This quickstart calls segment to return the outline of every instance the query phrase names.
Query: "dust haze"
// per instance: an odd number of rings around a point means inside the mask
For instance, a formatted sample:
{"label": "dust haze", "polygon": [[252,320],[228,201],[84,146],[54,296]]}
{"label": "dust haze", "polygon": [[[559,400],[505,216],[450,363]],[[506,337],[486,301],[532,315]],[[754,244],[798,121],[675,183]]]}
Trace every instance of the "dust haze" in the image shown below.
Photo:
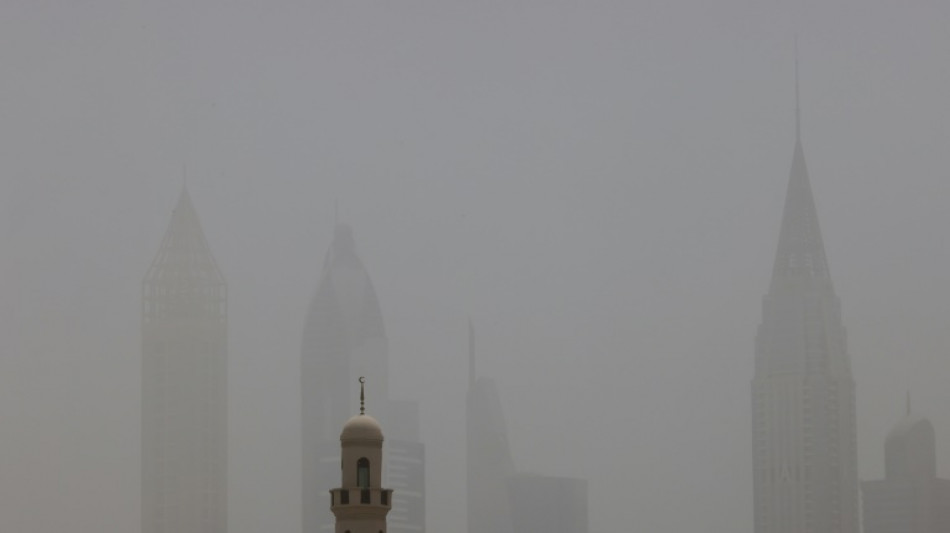
{"label": "dust haze", "polygon": [[390,395],[419,402],[427,462],[427,529],[461,532],[465,519],[465,405],[468,319],[478,331],[478,372],[497,381],[515,464],[524,471],[587,479],[591,530],[752,532],[750,396],[754,339],[770,277],[794,139],[794,39],[798,37],[803,141],[831,272],[842,309],[856,386],[860,479],[882,477],[884,435],[903,413],[905,393],[936,428],[939,474],[950,478],[950,244],[950,104],[950,3],[776,2],[487,1],[57,2],[9,0],[0,9],[0,327],[0,531],[139,531],[140,521],[141,284],[185,181],[229,293],[229,531],[300,532],[300,348],[304,319],[337,219],[351,226],[358,252],[376,288],[389,342]]}

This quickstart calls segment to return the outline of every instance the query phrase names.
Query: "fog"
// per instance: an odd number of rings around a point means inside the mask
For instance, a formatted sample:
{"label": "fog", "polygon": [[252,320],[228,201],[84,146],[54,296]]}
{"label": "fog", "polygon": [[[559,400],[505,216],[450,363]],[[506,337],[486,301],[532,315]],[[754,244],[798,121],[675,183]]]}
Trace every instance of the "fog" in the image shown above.
{"label": "fog", "polygon": [[358,252],[376,287],[389,339],[390,395],[419,401],[427,461],[427,527],[432,532],[462,530],[465,518],[465,403],[468,317],[478,331],[478,372],[497,380],[515,463],[525,471],[588,479],[591,530],[752,532],[750,401],[754,338],[772,268],[794,139],[794,39],[798,38],[803,142],[834,285],[841,300],[857,392],[859,471],[863,480],[882,476],[884,435],[903,413],[905,393],[936,428],[939,474],[950,478],[950,243],[950,104],[950,4],[943,2],[744,2],[388,1],[152,2],[7,0],[0,11],[0,360],[0,531],[139,531],[141,284],[185,181],[229,290],[230,533],[300,531],[300,345],[304,318],[337,217],[352,226]]}

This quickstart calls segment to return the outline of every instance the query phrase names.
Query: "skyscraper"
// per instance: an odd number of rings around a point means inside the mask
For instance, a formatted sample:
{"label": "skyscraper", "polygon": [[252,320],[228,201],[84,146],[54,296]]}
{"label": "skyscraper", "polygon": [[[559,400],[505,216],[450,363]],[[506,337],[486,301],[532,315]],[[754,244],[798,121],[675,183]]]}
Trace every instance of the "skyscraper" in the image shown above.
{"label": "skyscraper", "polygon": [[763,303],[763,317],[755,340],[755,376],[752,382],[754,521],[756,533],[856,533],[858,529],[858,487],[856,458],[855,395],[839,302],[833,289],[801,141],[796,79],[796,137],[771,285]]}
{"label": "skyscraper", "polygon": [[212,256],[187,191],[183,189],[158,252],[143,281],[142,310],[142,533],[226,533],[227,527],[227,292],[225,281]]}
{"label": "skyscraper", "polygon": [[303,333],[301,379],[302,393],[303,510],[302,523],[304,533],[331,532],[334,528],[327,489],[337,481],[340,465],[338,430],[354,411],[352,402],[358,377],[365,376],[373,386],[377,418],[391,430],[386,452],[387,471],[383,471],[383,482],[389,484],[390,473],[394,476],[392,486],[397,491],[387,525],[391,533],[424,532],[424,473],[423,450],[418,433],[418,416],[411,402],[391,403],[388,394],[388,350],[381,310],[371,281],[357,254],[352,232],[348,226],[338,225],[335,229],[334,239],[326,255],[320,280],[310,306]]}
{"label": "skyscraper", "polygon": [[475,377],[475,344],[473,327],[469,322],[469,386],[467,396],[466,430],[467,444],[467,511],[468,533],[512,533],[513,525],[508,482],[515,471],[509,447],[506,427],[501,404],[495,382],[487,377]]}
{"label": "skyscraper", "polygon": [[862,482],[864,527],[865,533],[944,533],[950,530],[950,480],[937,479],[935,435],[933,426],[929,420],[911,413],[908,399],[907,413],[888,434],[885,441],[885,479]]}

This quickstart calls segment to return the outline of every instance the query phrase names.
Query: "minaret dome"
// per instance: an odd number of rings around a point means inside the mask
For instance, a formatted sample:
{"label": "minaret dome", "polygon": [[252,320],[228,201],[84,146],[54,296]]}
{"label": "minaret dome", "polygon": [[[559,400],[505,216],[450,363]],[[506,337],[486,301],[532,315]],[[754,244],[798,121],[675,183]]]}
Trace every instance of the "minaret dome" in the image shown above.
{"label": "minaret dome", "polygon": [[386,517],[391,507],[392,490],[381,488],[383,461],[383,434],[380,424],[372,417],[365,414],[365,400],[364,387],[365,379],[361,377],[360,414],[354,416],[346,422],[340,435],[341,449],[341,486],[331,490],[331,509],[336,519],[335,533],[386,533]]}

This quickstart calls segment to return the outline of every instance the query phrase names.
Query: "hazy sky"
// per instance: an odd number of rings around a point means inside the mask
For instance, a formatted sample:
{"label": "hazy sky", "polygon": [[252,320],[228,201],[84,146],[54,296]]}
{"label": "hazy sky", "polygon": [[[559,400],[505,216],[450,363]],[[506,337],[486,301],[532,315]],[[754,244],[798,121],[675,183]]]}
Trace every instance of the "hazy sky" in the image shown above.
{"label": "hazy sky", "polygon": [[517,466],[527,471],[589,478],[591,531],[751,532],[750,388],[754,337],[772,265],[794,138],[794,35],[799,34],[804,145],[835,286],[842,303],[857,388],[861,478],[882,476],[884,434],[903,412],[906,389],[937,428],[940,475],[950,478],[950,207],[950,3],[869,1],[476,1],[79,1],[5,0],[0,7],[0,489],[0,531],[135,532],[139,529],[140,283],[165,231],[187,167],[189,189],[230,292],[230,533],[300,532],[299,352],[304,314],[332,235],[334,201],[354,234],[382,305],[390,342],[392,394],[421,402],[428,475],[428,530],[464,531],[464,408],[468,316],[478,330],[479,372],[498,379]]}

